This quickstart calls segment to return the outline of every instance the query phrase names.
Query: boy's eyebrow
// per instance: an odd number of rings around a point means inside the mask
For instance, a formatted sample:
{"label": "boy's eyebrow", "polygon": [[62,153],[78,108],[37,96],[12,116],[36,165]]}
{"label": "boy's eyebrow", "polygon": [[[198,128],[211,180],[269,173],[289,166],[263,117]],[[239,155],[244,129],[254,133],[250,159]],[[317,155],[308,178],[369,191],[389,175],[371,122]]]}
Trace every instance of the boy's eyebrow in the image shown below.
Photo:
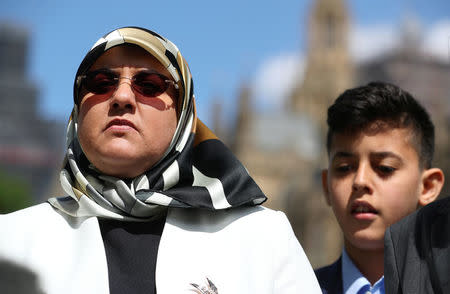
{"label": "boy's eyebrow", "polygon": [[337,152],[333,155],[331,159],[334,160],[337,158],[346,158],[353,157],[354,155],[353,153],[344,151],[339,151]]}
{"label": "boy's eyebrow", "polygon": [[[373,152],[372,151],[371,156],[376,158],[379,159],[390,157],[394,158],[400,161],[403,161],[402,157],[398,155],[395,153],[388,151],[385,151],[381,152]],[[331,159],[332,161],[338,158],[348,158],[356,156],[353,153],[345,151],[338,151],[333,155]]]}
{"label": "boy's eyebrow", "polygon": [[387,151],[383,152],[372,152],[374,153],[370,154],[376,158],[380,159],[388,157],[392,157],[395,158],[400,161],[403,161],[401,156],[400,156],[395,153]]}

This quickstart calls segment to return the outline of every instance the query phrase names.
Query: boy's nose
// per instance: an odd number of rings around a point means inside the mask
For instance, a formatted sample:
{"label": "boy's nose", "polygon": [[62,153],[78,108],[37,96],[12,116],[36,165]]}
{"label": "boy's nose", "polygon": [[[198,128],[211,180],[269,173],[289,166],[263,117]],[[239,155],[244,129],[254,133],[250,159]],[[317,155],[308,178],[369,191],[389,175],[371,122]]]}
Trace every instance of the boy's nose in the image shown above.
{"label": "boy's nose", "polygon": [[365,164],[360,164],[360,165],[357,170],[353,180],[352,189],[354,191],[358,191],[364,189],[370,190],[370,186],[369,182],[370,178],[370,167]]}

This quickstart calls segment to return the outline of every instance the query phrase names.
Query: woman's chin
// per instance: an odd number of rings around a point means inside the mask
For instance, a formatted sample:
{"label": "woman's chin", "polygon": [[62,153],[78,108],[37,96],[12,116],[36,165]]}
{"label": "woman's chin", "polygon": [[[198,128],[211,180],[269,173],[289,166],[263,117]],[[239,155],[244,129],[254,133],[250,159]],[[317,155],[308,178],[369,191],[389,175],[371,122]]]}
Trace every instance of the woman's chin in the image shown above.
{"label": "woman's chin", "polygon": [[120,178],[133,178],[143,173],[149,169],[154,163],[149,158],[145,158],[132,154],[125,152],[120,153],[118,152],[113,152],[112,154],[101,157],[103,158],[98,157],[91,161],[94,165],[99,170],[104,174]]}
{"label": "woman's chin", "polygon": [[137,168],[129,165],[125,166],[121,166],[117,164],[113,165],[115,166],[104,166],[100,168],[97,168],[104,174],[110,176],[116,177],[122,179],[131,179],[136,177],[144,173],[147,169],[142,168]]}
{"label": "woman's chin", "polygon": [[85,153],[90,161],[99,170],[103,173],[109,175],[122,178],[133,178],[143,173],[151,168],[155,163],[163,155],[139,142],[131,142],[127,140],[113,140],[97,146],[98,147],[85,150]]}

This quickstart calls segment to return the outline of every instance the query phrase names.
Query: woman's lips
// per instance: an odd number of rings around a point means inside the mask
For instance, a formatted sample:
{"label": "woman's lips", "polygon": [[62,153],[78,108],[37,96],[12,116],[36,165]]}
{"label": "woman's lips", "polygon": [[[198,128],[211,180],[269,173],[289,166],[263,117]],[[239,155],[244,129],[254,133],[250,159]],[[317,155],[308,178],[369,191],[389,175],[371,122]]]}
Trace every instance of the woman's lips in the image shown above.
{"label": "woman's lips", "polygon": [[106,125],[105,130],[124,131],[131,129],[133,129],[137,130],[136,126],[130,121],[129,121],[125,119],[115,119],[111,121]]}

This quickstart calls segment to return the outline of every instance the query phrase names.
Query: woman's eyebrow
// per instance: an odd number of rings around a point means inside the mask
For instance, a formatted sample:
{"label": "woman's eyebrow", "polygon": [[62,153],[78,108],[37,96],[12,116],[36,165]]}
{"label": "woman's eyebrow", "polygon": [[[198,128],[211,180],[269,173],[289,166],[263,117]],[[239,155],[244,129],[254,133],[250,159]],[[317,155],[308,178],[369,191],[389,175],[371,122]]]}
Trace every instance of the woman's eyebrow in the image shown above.
{"label": "woman's eyebrow", "polygon": [[97,68],[92,68],[88,70],[88,72],[101,71],[107,71],[116,73],[118,71],[113,69],[114,68],[104,67],[99,67]]}

